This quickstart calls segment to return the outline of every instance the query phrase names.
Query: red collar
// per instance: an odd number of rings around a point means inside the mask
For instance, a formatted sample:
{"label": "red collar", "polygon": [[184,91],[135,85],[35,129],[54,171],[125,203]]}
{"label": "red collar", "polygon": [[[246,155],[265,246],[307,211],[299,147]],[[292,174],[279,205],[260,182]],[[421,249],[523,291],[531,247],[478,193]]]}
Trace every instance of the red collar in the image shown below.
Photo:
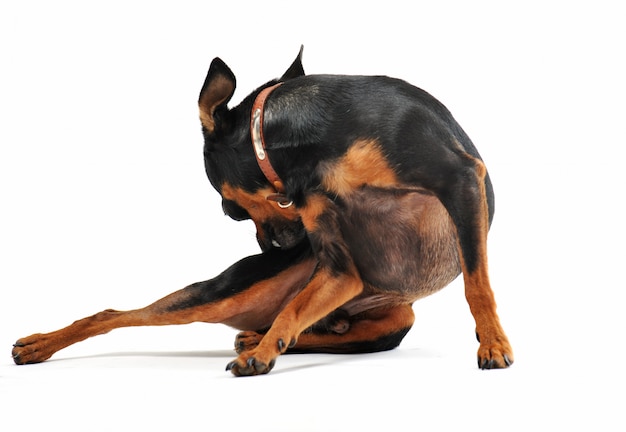
{"label": "red collar", "polygon": [[265,199],[276,201],[281,208],[285,208],[292,205],[292,201],[288,200],[285,194],[284,184],[271,165],[265,144],[263,132],[264,104],[270,93],[283,83],[278,83],[264,89],[259,93],[254,102],[252,107],[250,128],[253,148],[259,166],[269,183],[273,186],[277,193],[268,195]]}

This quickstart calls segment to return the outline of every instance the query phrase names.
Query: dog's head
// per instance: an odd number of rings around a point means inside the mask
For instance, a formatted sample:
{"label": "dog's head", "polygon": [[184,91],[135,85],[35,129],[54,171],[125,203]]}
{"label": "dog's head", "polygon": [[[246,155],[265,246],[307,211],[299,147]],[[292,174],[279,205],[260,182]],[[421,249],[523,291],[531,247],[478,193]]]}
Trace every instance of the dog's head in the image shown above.
{"label": "dog's head", "polygon": [[250,121],[253,99],[261,89],[279,81],[285,81],[304,75],[301,59],[302,47],[297,58],[279,80],[270,81],[243,100],[237,107],[229,109],[227,105],[234,93],[236,85],[235,76],[228,66],[219,58],[215,58],[211,64],[199,97],[199,110],[205,144],[204,149],[205,167],[209,180],[222,197],[222,206],[225,214],[238,221],[250,219],[254,222],[257,230],[257,239],[262,249],[267,250],[273,247],[290,248],[304,240],[306,233],[296,210],[292,207],[283,208],[275,201],[266,199],[275,191],[266,179],[258,165],[254,153],[250,133]]}

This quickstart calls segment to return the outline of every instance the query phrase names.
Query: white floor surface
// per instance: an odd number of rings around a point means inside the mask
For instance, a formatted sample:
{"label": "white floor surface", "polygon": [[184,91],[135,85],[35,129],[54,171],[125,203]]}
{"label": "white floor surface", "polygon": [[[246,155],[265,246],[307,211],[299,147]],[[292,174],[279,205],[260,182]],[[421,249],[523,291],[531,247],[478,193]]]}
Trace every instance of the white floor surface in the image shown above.
{"label": "white floor surface", "polygon": [[[5,2],[0,19],[0,429],[16,431],[159,431],[174,430],[251,431],[625,431],[624,304],[625,183],[622,164],[626,94],[624,56],[625,31],[619,2],[469,2],[325,2],[310,4],[283,1],[255,2]],[[196,99],[211,59],[219,55],[233,70],[239,81],[234,103],[267,80],[281,75],[296,55],[302,43],[306,73],[384,74],[400,77],[432,93],[447,105],[474,141],[487,164],[496,190],[496,213],[489,240],[490,272],[501,319],[515,350],[515,364],[507,370],[481,371],[476,367],[474,329],[460,278],[442,292],[415,304],[416,325],[397,350],[360,356],[308,355],[282,356],[269,376],[236,379],[223,369],[232,358],[235,331],[221,325],[195,324],[178,327],[120,329],[65,349],[43,364],[15,367],[9,352],[16,338],[56,329],[106,308],[138,308],[190,283],[212,277],[238,259],[257,251],[253,225],[224,218],[218,197],[205,178]]]}

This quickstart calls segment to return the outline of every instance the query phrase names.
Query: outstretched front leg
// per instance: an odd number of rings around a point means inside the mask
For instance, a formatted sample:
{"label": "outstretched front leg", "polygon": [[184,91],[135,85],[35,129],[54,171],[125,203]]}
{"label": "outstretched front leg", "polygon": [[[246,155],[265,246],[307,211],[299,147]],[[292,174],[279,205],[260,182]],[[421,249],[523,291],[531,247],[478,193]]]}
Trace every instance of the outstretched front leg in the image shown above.
{"label": "outstretched front leg", "polygon": [[106,310],[77,321],[65,328],[49,333],[32,335],[18,340],[14,345],[12,353],[15,363],[19,365],[45,361],[58,351],[80,341],[121,327],[184,324],[195,322],[222,323],[244,330],[268,328],[282,307],[304,287],[311,276],[316,264],[311,254],[310,245],[305,241],[290,250],[273,249],[262,254],[252,256],[239,261],[214,279],[193,284],[169,295],[142,309],[127,311]]}

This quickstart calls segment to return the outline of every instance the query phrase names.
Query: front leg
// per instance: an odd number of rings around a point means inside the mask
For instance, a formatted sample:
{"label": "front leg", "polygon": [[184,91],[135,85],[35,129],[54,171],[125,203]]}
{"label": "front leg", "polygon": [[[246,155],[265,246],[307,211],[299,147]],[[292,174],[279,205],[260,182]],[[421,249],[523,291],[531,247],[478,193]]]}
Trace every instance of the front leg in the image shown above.
{"label": "front leg", "polygon": [[318,263],[318,269],[306,287],[281,311],[268,331],[256,347],[250,350],[242,352],[237,359],[227,365],[227,369],[237,376],[264,374],[272,369],[278,356],[296,345],[299,336],[303,331],[341,306],[362,292],[363,285],[346,245],[341,235],[337,210],[332,201],[321,195],[315,195],[309,199],[300,213]]}
{"label": "front leg", "polygon": [[262,338],[256,347],[242,352],[237,359],[227,365],[227,369],[237,376],[254,375],[268,373],[273,367],[278,356],[296,345],[299,335],[306,329],[360,293],[363,287],[361,280],[357,276],[348,274],[336,276],[325,270],[320,270],[310,282],[283,310],[277,317],[270,329]]}
{"label": "front leg", "polygon": [[449,212],[457,228],[466,299],[476,323],[476,333],[480,344],[477,355],[478,367],[482,369],[506,368],[512,364],[514,360],[512,348],[500,323],[496,308],[495,298],[489,281],[487,259],[487,234],[489,226],[489,211],[485,183],[486,169],[481,160],[465,155],[467,167],[454,183],[451,179],[451,186],[442,200]]}

